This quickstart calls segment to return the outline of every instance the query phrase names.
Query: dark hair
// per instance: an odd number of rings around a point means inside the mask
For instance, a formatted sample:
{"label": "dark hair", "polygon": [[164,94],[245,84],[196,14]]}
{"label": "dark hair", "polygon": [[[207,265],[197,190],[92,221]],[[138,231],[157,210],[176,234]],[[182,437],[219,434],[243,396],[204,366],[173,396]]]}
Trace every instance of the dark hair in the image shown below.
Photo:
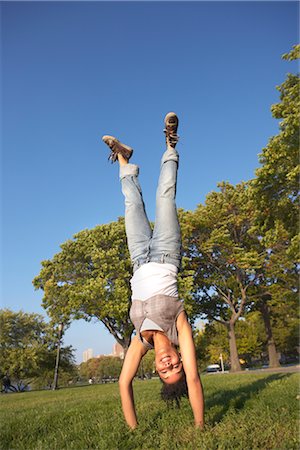
{"label": "dark hair", "polygon": [[173,402],[175,401],[178,408],[180,407],[180,401],[182,397],[188,397],[188,389],[186,380],[186,376],[184,371],[182,368],[182,376],[177,382],[168,384],[169,383],[166,383],[160,378],[163,384],[161,391],[161,398],[165,401],[167,402],[168,406],[172,406]]}

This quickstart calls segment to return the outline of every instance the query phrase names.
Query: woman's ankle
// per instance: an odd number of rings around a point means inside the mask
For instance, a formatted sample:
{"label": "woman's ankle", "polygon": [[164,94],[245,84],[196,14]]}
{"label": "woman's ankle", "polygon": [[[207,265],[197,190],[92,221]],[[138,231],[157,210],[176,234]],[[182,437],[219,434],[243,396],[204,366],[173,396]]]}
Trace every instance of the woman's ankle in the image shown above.
{"label": "woman's ankle", "polygon": [[116,156],[118,156],[118,161],[120,165],[120,166],[124,166],[124,165],[128,164],[128,160],[122,155],[120,153]]}

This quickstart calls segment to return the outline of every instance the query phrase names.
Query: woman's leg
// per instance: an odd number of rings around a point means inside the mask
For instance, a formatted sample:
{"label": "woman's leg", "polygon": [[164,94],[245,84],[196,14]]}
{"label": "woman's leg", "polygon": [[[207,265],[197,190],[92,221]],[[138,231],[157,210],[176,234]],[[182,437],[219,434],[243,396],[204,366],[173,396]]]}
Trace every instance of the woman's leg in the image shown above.
{"label": "woman's leg", "polygon": [[122,188],[122,191],[125,197],[125,222],[127,241],[131,259],[134,267],[134,271],[148,260],[150,251],[150,243],[152,235],[152,231],[146,213],[141,189],[138,178],[139,169],[137,165],[132,164],[128,164],[127,160],[121,155],[118,155],[118,159],[120,164],[120,176]]}
{"label": "woman's leg", "polygon": [[175,265],[179,268],[181,260],[181,234],[176,205],[175,201],[178,165],[179,157],[177,152],[174,147],[169,146],[162,157],[160,174],[156,197],[156,212],[155,225],[151,245],[150,260],[165,263],[171,263]]}

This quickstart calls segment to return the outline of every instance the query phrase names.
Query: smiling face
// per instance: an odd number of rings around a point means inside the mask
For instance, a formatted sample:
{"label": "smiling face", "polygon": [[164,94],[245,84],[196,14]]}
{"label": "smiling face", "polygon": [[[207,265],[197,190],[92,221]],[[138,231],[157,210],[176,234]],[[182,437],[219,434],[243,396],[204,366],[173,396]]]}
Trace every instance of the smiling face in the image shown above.
{"label": "smiling face", "polygon": [[183,368],[179,353],[177,351],[172,345],[167,349],[162,350],[156,352],[155,358],[156,368],[158,373],[160,377],[165,383],[169,384],[176,383],[182,376],[183,372]]}

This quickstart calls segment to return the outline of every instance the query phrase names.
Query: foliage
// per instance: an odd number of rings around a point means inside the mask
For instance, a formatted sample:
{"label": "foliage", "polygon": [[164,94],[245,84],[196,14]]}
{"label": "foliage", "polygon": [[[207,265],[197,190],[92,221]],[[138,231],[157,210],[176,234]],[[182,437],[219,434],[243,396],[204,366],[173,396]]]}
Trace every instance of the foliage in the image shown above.
{"label": "foliage", "polygon": [[207,342],[207,349],[206,347],[207,355],[207,364],[220,364],[220,355],[222,354],[223,359],[224,363],[230,363],[230,354],[229,343],[226,328],[221,324],[217,322],[211,322],[205,327],[204,334],[206,338]]}
{"label": "foliage", "polygon": [[[286,80],[277,88],[280,93],[280,102],[272,106],[271,110],[274,118],[281,120],[279,124],[280,131],[278,135],[271,138],[268,144],[263,150],[259,158],[262,165],[256,172],[256,177],[254,183],[256,194],[257,209],[259,213],[259,222],[263,230],[268,230],[274,228],[276,219],[282,222],[291,237],[295,236],[299,230],[298,212],[299,208],[299,132],[300,106],[300,88],[299,74],[288,74]],[[288,61],[299,59],[300,53],[300,45],[295,45],[290,53],[283,55],[283,58]]]}
{"label": "foliage", "polygon": [[[117,357],[103,355],[98,358],[92,358],[85,362],[80,364],[78,369],[80,377],[86,381],[90,379],[97,381],[108,378],[119,378],[123,363],[123,360]],[[149,350],[143,358],[140,364],[137,374],[138,377],[143,378],[145,377],[150,378],[155,372],[155,355],[153,350]]]}
{"label": "foliage", "polygon": [[[52,260],[43,261],[41,273],[33,280],[34,288],[44,290],[43,305],[52,320],[66,324],[73,320],[82,318],[89,321],[95,318],[101,321],[120,344],[127,350],[130,342],[133,326],[129,318],[129,311],[131,302],[130,279],[132,275],[131,264],[127,247],[124,219],[120,217],[118,221],[96,227],[90,230],[84,230],[76,234],[73,240],[69,240],[61,245],[61,252],[55,255]],[[179,280],[179,295],[184,299],[188,311],[192,313],[190,289],[193,279],[190,273],[183,270]]]}
{"label": "foliage", "polygon": [[82,318],[89,321],[95,318],[101,321],[109,331],[124,348],[128,348],[133,329],[128,313],[130,305],[130,288],[131,266],[127,247],[124,221],[121,217],[117,222],[98,226],[90,230],[84,230],[76,234],[73,240],[69,240],[61,245],[61,252],[55,255],[52,260],[43,261],[41,273],[33,280],[35,288],[44,290],[43,305],[50,317],[59,317],[62,322],[69,321]]}
{"label": "foliage", "polygon": [[299,303],[296,296],[292,296],[292,298],[282,297],[280,302],[278,301],[272,305],[272,325],[274,337],[278,351],[283,355],[297,357],[299,360],[299,340],[300,338],[299,333],[300,329],[299,316]]}
{"label": "foliage", "polygon": [[[50,373],[52,383],[55,365],[57,337],[50,324],[46,324],[42,316],[34,313],[14,312],[8,309],[4,309],[0,311],[0,355],[1,379],[7,372],[12,380],[19,385],[20,389],[28,384],[37,385],[46,385],[50,383]],[[73,375],[75,370],[74,363],[73,349],[70,347],[61,348],[61,370],[65,372],[69,377]]]}
{"label": "foliage", "polygon": [[[273,334],[278,350],[291,352],[291,347],[296,347],[295,343],[297,338],[296,328],[299,323],[298,309],[299,273],[299,148],[300,90],[299,74],[288,74],[286,80],[277,88],[280,93],[280,102],[272,106],[271,110],[274,118],[279,119],[279,133],[270,139],[269,143],[263,150],[259,158],[262,165],[256,172],[256,177],[251,183],[251,193],[254,206],[256,210],[255,226],[256,232],[261,238],[261,242],[265,249],[265,259],[260,278],[253,293],[258,301],[254,307],[261,308],[266,300],[268,304],[263,310],[268,311],[270,316],[267,320],[272,324]],[[290,61],[300,58],[300,46],[296,45],[288,54],[283,55],[283,59]],[[286,328],[279,324],[285,322]],[[285,321],[285,317],[291,318]]]}
{"label": "foliage", "polygon": [[112,356],[102,356],[98,358],[92,358],[85,362],[79,365],[79,373],[80,377],[86,380],[92,379],[97,381],[108,378],[118,378],[120,374],[122,367],[123,362],[120,358]]}
{"label": "foliage", "polygon": [[[230,351],[228,337],[226,328],[217,322],[214,321],[206,324],[204,329],[196,333],[195,338],[195,342],[197,354],[200,358],[202,371],[209,364],[216,364],[220,363],[220,354],[222,354],[224,363],[230,364]],[[261,359],[261,355],[265,348],[265,332],[263,323],[259,312],[254,312],[246,313],[244,317],[236,322],[236,326],[237,348],[239,357],[250,365],[254,359]]]}
{"label": "foliage", "polygon": [[254,284],[255,279],[259,276],[259,270],[262,265],[263,258],[259,241],[256,235],[252,233],[253,210],[249,198],[249,191],[245,182],[234,186],[224,182],[219,184],[220,192],[213,192],[207,196],[205,205],[198,205],[194,218],[194,230],[190,244],[192,264],[197,266],[196,278],[198,290],[195,295],[201,298],[201,308],[199,312],[207,318],[226,322],[232,319],[236,320],[243,315],[247,300],[247,289]]}
{"label": "foliage", "polygon": [[155,358],[155,354],[154,350],[149,350],[143,358],[142,358],[137,374],[138,377],[142,378],[147,377],[145,378],[150,378],[156,373]]}
{"label": "foliage", "polygon": [[212,192],[207,196],[205,205],[199,204],[192,218],[193,228],[191,232],[188,247],[188,251],[191,267],[195,270],[194,298],[198,308],[198,314],[210,321],[214,320],[226,326],[230,343],[230,356],[232,370],[240,370],[235,339],[234,327],[252,301],[248,294],[248,290],[252,287],[260,275],[260,271],[264,260],[264,256],[258,236],[253,232],[254,210],[248,186],[245,182],[234,186],[226,182],[219,184],[220,192]]}
{"label": "foliage", "polygon": [[109,356],[105,356],[100,358],[100,363],[97,368],[96,374],[96,378],[97,377],[101,379],[110,378],[118,378],[121,372],[122,367],[123,363],[123,360],[117,357]]}
{"label": "foliage", "polygon": [[[241,183],[234,187],[224,182],[219,184],[221,192],[213,192],[207,196],[205,205],[199,205],[194,216],[194,229],[190,229],[192,237],[188,243],[188,251],[192,268],[196,270],[196,277],[194,285],[194,297],[200,314],[210,321],[214,320],[225,325],[236,323],[250,308],[259,309],[268,297],[268,307],[263,308],[269,344],[275,350],[271,327],[277,327],[283,300],[293,319],[286,322],[290,331],[284,334],[292,337],[285,348],[293,346],[296,338],[297,310],[296,306],[299,289],[298,243],[299,177],[298,152],[299,146],[299,76],[289,74],[286,81],[278,88],[280,92],[280,103],[272,106],[273,117],[281,120],[279,134],[272,138],[260,156],[261,167],[256,172],[257,178],[247,183]],[[294,46],[293,51],[283,57],[287,60],[299,58],[300,46]],[[247,353],[241,344],[244,337],[238,339],[239,352]],[[274,335],[279,338],[279,333],[275,331]],[[266,316],[271,310],[271,318]],[[233,337],[229,335],[231,345]]]}
{"label": "foliage", "polygon": [[244,320],[240,320],[237,325],[236,331],[237,335],[238,351],[240,358],[242,359],[249,365],[253,364],[253,360],[257,360],[261,359],[262,354],[265,349],[266,335],[264,326],[261,315],[256,311],[249,313],[245,315]]}
{"label": "foliage", "polygon": [[190,237],[194,229],[194,221],[193,223],[194,212],[178,209],[178,215],[181,229],[182,247],[182,264],[178,276],[178,288],[179,298],[184,299],[184,307],[192,326],[199,315],[199,311],[197,302],[194,293],[197,288],[196,279],[197,268],[191,264],[190,247]]}

